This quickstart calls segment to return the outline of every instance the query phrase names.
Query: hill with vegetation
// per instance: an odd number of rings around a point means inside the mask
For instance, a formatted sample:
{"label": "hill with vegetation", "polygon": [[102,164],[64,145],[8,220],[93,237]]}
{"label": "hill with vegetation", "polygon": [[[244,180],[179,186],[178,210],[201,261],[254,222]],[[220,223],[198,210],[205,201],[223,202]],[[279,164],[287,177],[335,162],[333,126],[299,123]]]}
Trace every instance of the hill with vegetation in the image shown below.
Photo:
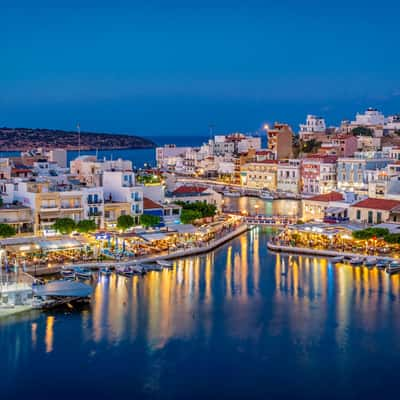
{"label": "hill with vegetation", "polygon": [[[0,129],[0,149],[3,151],[23,151],[39,147],[47,149],[62,148],[69,150],[78,150],[79,146],[79,138],[77,132],[51,129],[27,128],[10,128],[4,127]],[[124,134],[97,133],[91,132],[80,132],[80,146],[81,150],[93,150],[97,149],[101,150],[118,149],[136,149],[153,148],[157,145],[151,140],[137,136]]]}

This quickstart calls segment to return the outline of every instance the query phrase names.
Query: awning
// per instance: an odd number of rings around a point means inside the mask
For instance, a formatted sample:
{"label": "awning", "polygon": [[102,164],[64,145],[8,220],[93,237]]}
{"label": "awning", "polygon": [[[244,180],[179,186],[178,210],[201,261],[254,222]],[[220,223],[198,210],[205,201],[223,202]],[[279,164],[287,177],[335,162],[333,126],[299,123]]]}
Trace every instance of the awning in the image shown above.
{"label": "awning", "polygon": [[39,244],[40,248],[45,251],[60,250],[72,249],[81,248],[83,247],[83,244],[77,240],[72,238],[70,239],[66,239],[50,241],[40,241]]}
{"label": "awning", "polygon": [[325,211],[325,213],[331,214],[335,214],[340,213],[345,211],[345,208],[341,207],[328,207]]}
{"label": "awning", "polygon": [[190,224],[170,224],[172,225],[167,225],[167,228],[176,232],[180,234],[191,233],[195,233],[197,230],[197,228]]}
{"label": "awning", "polygon": [[33,287],[34,294],[41,296],[68,297],[86,297],[92,294],[93,290],[91,286],[83,283],[84,282],[70,281],[51,281],[44,285],[36,286]]}
{"label": "awning", "polygon": [[148,242],[167,239],[166,238],[169,236],[165,233],[163,233],[159,232],[161,233],[157,233],[141,234],[137,236],[139,236]]}

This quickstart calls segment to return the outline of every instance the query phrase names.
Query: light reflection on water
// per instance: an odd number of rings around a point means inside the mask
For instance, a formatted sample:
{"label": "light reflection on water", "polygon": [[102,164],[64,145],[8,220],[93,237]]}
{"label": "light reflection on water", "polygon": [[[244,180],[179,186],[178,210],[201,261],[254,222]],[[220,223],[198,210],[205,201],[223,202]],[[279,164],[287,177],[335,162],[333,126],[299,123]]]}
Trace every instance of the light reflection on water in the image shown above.
{"label": "light reflection on water", "polygon": [[[77,373],[88,373],[87,380],[102,388],[101,375],[104,368],[110,376],[125,376],[130,392],[141,394],[150,385],[153,394],[163,398],[163,388],[168,387],[170,396],[183,395],[178,386],[171,389],[167,377],[178,363],[180,379],[187,379],[200,395],[212,394],[200,382],[191,380],[192,375],[205,376],[210,381],[221,379],[228,373],[236,378],[233,384],[238,392],[244,394],[246,384],[239,379],[250,368],[253,375],[247,377],[250,381],[259,375],[259,388],[284,378],[286,367],[282,360],[289,363],[300,379],[282,387],[296,388],[308,382],[310,395],[322,395],[314,384],[314,372],[326,368],[331,380],[335,377],[344,385],[352,385],[346,380],[368,367],[386,374],[385,365],[395,371],[399,364],[395,355],[400,349],[399,275],[388,276],[380,270],[332,264],[323,258],[268,253],[266,248],[267,232],[256,229],[232,241],[213,253],[177,261],[174,269],[150,273],[143,277],[126,278],[114,275],[96,280],[91,305],[80,309],[27,314],[1,321],[0,328],[1,367],[7,369],[10,381],[4,390],[12,394],[18,384],[18,395],[24,395],[33,381],[28,372],[34,364],[37,376],[45,375],[49,389],[59,381],[58,375],[72,369]],[[274,379],[263,376],[272,364],[274,368]],[[122,394],[112,381],[107,381],[108,387]],[[383,360],[378,362],[370,356],[377,354]]]}

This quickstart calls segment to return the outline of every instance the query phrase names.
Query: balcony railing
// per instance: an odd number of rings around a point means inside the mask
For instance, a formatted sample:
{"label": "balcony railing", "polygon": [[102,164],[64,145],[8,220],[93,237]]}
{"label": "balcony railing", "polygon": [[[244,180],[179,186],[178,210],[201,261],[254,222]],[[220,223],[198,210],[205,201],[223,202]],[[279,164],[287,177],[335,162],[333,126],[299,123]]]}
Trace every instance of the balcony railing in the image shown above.
{"label": "balcony railing", "polygon": [[100,211],[96,211],[98,212],[88,212],[88,217],[97,217],[102,216],[102,212]]}

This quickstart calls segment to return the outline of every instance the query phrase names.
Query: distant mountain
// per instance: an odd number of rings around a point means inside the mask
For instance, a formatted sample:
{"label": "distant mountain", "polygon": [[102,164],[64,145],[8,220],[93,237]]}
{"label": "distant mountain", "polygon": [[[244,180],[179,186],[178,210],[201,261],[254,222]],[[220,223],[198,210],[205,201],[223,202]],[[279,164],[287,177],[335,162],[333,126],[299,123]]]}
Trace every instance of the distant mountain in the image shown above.
{"label": "distant mountain", "polygon": [[[23,151],[39,147],[47,149],[62,148],[69,150],[78,150],[79,146],[78,132],[48,129],[12,128],[4,127],[0,129],[0,151]],[[130,149],[153,148],[157,145],[153,141],[137,136],[122,134],[94,133],[89,132],[81,132],[80,137],[80,146],[81,150],[89,150]]]}

